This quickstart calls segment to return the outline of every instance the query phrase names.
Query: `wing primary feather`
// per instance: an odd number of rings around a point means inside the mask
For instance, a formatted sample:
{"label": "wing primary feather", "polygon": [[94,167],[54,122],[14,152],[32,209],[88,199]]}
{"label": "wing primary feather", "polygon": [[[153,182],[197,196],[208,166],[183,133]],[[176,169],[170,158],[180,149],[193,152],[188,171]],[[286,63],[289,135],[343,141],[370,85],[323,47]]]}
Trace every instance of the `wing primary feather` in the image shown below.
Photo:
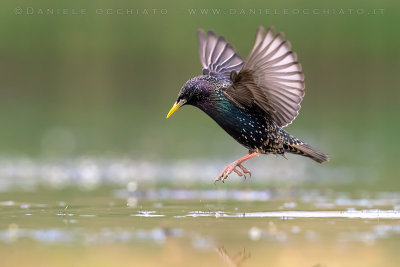
{"label": "wing primary feather", "polygon": [[197,34],[199,45],[199,52],[201,61],[203,68],[203,75],[213,75],[215,74],[220,75],[228,79],[231,71],[239,71],[243,63],[242,58],[238,55],[230,44],[226,42],[225,38],[221,36],[217,37],[213,31],[209,31],[206,33],[199,29]]}
{"label": "wing primary feather", "polygon": [[[246,108],[251,108],[252,105],[257,105],[281,126],[283,127],[291,123],[296,117],[301,106],[300,104],[304,96],[304,77],[301,64],[297,60],[297,54],[292,51],[292,46],[290,42],[286,40],[283,33],[274,34],[273,28],[270,28],[266,31],[260,26],[257,31],[255,42],[246,62],[242,65],[239,73],[233,77],[233,85],[223,92],[240,105]],[[221,71],[230,71],[232,66],[223,67],[219,66]],[[232,62],[229,58],[228,62]]]}

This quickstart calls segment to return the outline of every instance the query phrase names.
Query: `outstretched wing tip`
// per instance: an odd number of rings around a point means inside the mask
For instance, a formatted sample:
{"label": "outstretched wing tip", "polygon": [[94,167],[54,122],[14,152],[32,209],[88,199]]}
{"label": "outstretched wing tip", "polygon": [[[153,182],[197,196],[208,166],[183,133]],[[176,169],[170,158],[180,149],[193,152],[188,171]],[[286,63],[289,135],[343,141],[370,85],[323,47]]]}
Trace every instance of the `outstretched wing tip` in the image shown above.
{"label": "outstretched wing tip", "polygon": [[292,46],[291,42],[287,40],[286,41],[285,39],[284,44],[288,50],[291,50]]}
{"label": "outstretched wing tip", "polygon": [[276,36],[276,38],[280,38],[283,42],[285,38],[285,33],[283,32],[279,32]]}
{"label": "outstretched wing tip", "polygon": [[197,35],[198,40],[199,39],[205,36],[206,34],[204,30],[200,28],[198,29],[197,29],[196,33]]}
{"label": "outstretched wing tip", "polygon": [[275,120],[278,125],[283,127],[291,123],[297,116],[301,107],[300,104],[305,94],[304,89],[305,88],[304,77],[301,64],[297,60],[297,54],[291,50],[292,46],[290,42],[286,40],[283,32],[275,34],[275,27],[269,27],[266,32],[263,27],[259,25],[254,46],[242,68],[239,74],[245,76],[250,74],[250,80],[235,79],[238,81],[226,93],[236,101],[245,106],[254,104],[258,106],[267,113]]}
{"label": "outstretched wing tip", "polygon": [[203,68],[203,73],[211,74],[213,73],[218,74],[228,79],[231,71],[239,71],[243,63],[242,59],[235,51],[232,45],[227,42],[223,36],[217,37],[214,31],[210,30],[207,33],[201,30],[198,30],[198,35],[199,49],[200,57]]}
{"label": "outstretched wing tip", "polygon": [[211,36],[216,37],[216,35],[214,31],[210,30],[209,31],[208,29],[207,34]]}

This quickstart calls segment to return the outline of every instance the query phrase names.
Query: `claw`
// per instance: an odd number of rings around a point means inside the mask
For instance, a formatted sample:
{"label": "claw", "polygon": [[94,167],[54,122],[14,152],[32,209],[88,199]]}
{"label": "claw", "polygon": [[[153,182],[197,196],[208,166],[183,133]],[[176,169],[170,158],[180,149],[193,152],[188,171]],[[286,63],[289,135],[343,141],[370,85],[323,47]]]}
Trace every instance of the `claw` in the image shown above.
{"label": "claw", "polygon": [[250,178],[252,174],[251,171],[246,168],[240,164],[238,164],[238,167],[242,170],[244,174],[249,174]]}

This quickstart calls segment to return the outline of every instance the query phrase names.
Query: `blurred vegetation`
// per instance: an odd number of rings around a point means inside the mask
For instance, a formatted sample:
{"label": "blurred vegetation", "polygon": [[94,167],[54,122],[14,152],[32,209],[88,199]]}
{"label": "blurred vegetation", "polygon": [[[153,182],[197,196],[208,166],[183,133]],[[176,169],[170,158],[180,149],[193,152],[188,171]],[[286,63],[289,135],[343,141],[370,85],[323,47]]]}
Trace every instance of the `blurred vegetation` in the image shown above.
{"label": "blurred vegetation", "polygon": [[[399,18],[397,1],[366,2],[362,1],[326,3],[319,1],[258,1],[224,4],[208,0],[199,2],[189,1],[180,4],[154,0],[144,3],[128,1],[71,1],[60,3],[52,1],[5,1],[0,4],[0,33],[3,38],[0,44],[0,154],[5,155],[26,155],[36,157],[60,157],[82,155],[130,155],[137,158],[167,158],[234,157],[245,151],[204,114],[188,106],[166,121],[165,116],[185,81],[201,72],[195,33],[198,28],[212,29],[232,43],[242,56],[246,57],[253,44],[257,25],[275,26],[276,30],[284,32],[298,55],[306,76],[306,95],[299,118],[287,129],[293,134],[313,144],[332,156],[332,165],[357,166],[381,178],[398,176],[399,144],[397,140],[400,130],[398,120],[400,99],[399,84],[400,37],[398,33]],[[367,11],[384,7],[384,15],[189,15],[188,8],[282,9],[327,8],[362,8]],[[49,8],[87,9],[87,15],[15,15],[15,7]],[[167,9],[167,15],[95,15],[97,8]]]}

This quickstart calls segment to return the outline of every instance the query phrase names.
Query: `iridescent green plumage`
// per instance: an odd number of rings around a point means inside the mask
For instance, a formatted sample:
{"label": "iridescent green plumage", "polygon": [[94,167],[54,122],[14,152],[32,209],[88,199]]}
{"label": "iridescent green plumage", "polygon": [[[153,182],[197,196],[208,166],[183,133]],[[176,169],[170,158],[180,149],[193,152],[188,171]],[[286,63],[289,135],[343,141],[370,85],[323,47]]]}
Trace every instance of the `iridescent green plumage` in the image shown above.
{"label": "iridescent green plumage", "polygon": [[230,100],[223,92],[233,84],[219,76],[202,75],[189,80],[183,87],[177,99],[187,99],[186,104],[192,105],[198,107],[213,119],[230,135],[237,141],[244,146],[251,152],[258,152],[264,154],[278,154],[282,155],[286,152],[305,155],[310,157],[319,162],[324,161],[324,157],[320,157],[317,155],[307,155],[301,152],[301,146],[306,144],[292,136],[280,127],[268,116],[261,109],[256,106],[249,108],[244,108],[240,107]]}

